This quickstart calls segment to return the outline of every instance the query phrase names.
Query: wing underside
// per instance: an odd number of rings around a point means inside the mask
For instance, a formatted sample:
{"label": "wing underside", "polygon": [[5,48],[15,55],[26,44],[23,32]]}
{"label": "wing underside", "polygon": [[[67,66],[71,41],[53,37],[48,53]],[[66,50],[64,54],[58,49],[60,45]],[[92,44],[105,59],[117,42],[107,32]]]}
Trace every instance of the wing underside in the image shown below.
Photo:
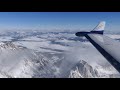
{"label": "wing underside", "polygon": [[87,34],[85,37],[89,40],[98,51],[111,63],[118,72],[120,72],[120,52],[119,54],[120,48],[120,43],[119,42],[112,39],[106,36],[98,34]]}

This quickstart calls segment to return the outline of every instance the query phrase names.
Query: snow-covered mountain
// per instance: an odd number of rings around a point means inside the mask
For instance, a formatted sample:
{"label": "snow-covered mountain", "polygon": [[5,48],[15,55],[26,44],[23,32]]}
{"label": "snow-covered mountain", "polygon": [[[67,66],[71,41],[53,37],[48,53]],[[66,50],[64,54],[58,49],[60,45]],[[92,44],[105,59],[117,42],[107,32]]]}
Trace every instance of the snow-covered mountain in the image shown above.
{"label": "snow-covered mountain", "polygon": [[52,77],[55,75],[52,75],[52,71],[51,64],[48,58],[39,53],[34,51],[35,50],[31,50],[27,48],[25,48],[21,46],[14,45],[13,43],[9,42],[5,42],[0,45],[0,76],[3,77],[27,77],[25,78],[34,77]]}
{"label": "snow-covered mountain", "polygon": [[[104,68],[100,66],[98,68],[94,68],[91,66],[86,62],[82,60],[78,62],[71,70],[69,74],[69,78],[116,78],[114,77],[119,78],[120,78],[119,72],[118,74],[116,74],[112,72],[111,73],[112,69],[112,67],[110,67],[111,69],[109,69],[108,69],[106,65],[106,67],[107,69]],[[99,68],[100,69],[104,70],[102,71],[104,72],[100,72]],[[108,70],[109,70],[110,70],[109,72]],[[110,73],[107,73],[108,72]]]}
{"label": "snow-covered mountain", "polygon": [[[104,78],[106,77],[111,78],[115,78],[120,77],[120,75],[109,63],[89,42],[86,38],[80,38],[75,36],[75,31],[69,32],[71,31],[65,31],[57,32],[59,31],[54,32],[36,31],[7,31],[5,32],[1,32],[0,35],[0,77],[9,78],[60,78]],[[119,40],[120,39],[120,35],[119,34],[115,35],[107,35],[117,40]]]}
{"label": "snow-covered mountain", "polygon": [[76,64],[70,72],[69,78],[70,76],[71,78],[74,77],[78,77],[78,76],[82,78],[82,77],[86,78],[90,77],[89,78],[95,77],[99,77],[98,72],[97,70],[92,68],[92,66],[91,66],[86,62],[82,60]]}

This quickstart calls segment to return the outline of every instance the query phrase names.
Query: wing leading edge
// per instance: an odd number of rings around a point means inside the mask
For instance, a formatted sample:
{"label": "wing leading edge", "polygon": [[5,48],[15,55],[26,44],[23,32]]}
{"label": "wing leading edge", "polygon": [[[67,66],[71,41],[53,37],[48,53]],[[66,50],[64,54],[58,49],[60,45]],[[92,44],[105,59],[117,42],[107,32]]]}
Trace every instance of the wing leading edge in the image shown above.
{"label": "wing leading edge", "polygon": [[[102,34],[104,33],[98,33],[104,30],[102,30],[105,26],[105,22],[100,22],[100,24],[98,24],[98,25],[95,29],[90,32],[84,33],[84,35],[92,44],[107,60],[111,63],[111,66],[112,64],[114,68],[120,73],[120,52],[119,54],[120,48],[120,43],[104,35]],[[81,32],[79,32],[75,34],[78,36],[81,36]],[[97,30],[98,28],[98,32]],[[95,30],[95,34],[94,32]]]}

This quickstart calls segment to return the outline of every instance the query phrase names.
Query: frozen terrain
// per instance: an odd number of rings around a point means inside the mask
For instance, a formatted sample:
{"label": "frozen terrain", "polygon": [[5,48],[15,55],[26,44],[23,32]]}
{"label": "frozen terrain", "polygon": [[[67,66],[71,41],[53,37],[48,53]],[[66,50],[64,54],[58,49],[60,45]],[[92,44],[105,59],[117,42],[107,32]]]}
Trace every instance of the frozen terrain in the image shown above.
{"label": "frozen terrain", "polygon": [[[46,31],[48,32],[42,31],[34,31],[30,30],[32,31],[10,31],[0,32],[0,78],[119,78],[120,74],[115,70],[113,66],[109,64],[109,63],[92,45],[86,38],[82,37],[83,38],[77,37],[75,36],[75,32],[65,31],[60,31],[62,32],[56,31],[57,32]],[[113,35],[111,34],[107,34],[107,37],[108,36],[119,41],[120,39],[120,35],[118,34]]]}

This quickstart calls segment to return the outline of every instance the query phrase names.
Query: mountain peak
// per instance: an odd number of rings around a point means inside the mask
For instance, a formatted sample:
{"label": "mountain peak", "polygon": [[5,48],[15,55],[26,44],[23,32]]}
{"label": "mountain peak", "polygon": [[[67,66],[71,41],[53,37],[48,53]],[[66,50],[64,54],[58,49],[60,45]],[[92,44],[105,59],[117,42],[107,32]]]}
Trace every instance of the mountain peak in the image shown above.
{"label": "mountain peak", "polygon": [[[98,77],[98,73],[97,70],[93,69],[93,67],[91,66],[86,62],[82,60],[80,60],[73,68],[70,72],[70,75],[74,75],[76,76],[68,76],[71,77],[76,77],[77,76],[87,78]],[[73,74],[71,74],[71,73],[72,73]]]}
{"label": "mountain peak", "polygon": [[0,45],[0,49],[9,49],[14,50],[22,48],[20,47],[24,48],[22,46],[18,46],[9,41],[5,41],[7,42],[1,42]]}

